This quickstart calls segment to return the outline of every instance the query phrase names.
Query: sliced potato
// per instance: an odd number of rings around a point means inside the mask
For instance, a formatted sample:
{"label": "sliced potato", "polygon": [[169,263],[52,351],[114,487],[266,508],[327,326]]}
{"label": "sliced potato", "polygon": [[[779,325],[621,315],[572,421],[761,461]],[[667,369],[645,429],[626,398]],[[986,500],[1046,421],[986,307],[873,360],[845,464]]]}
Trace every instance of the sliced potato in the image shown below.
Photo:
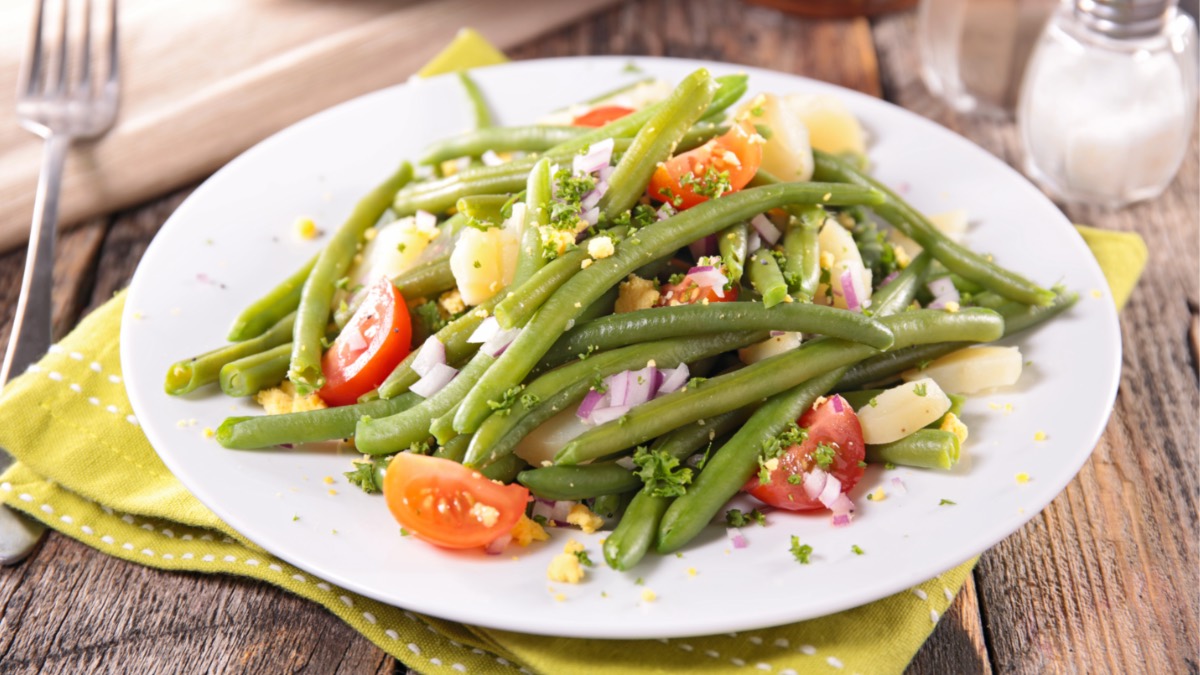
{"label": "sliced potato", "polygon": [[897,386],[880,393],[873,399],[874,405],[863,406],[857,413],[862,427],[864,442],[870,445],[889,443],[900,439],[938,420],[950,409],[951,401],[934,380],[925,378]]}
{"label": "sliced potato", "polygon": [[424,223],[418,225],[416,217],[407,217],[395,221],[379,228],[374,237],[365,247],[362,260],[353,276],[357,284],[368,285],[381,276],[394,277],[414,267],[423,252],[432,240],[439,236],[440,232],[435,225]]}
{"label": "sliced potato", "polygon": [[843,277],[847,271],[860,306],[866,306],[871,296],[872,280],[871,272],[865,267],[860,253],[851,233],[834,219],[828,218],[822,228],[818,236],[818,248],[829,264],[830,284],[832,288],[832,303],[829,302],[830,288],[823,284],[818,288],[816,301],[842,308],[847,307]]}
{"label": "sliced potato", "polygon": [[524,219],[524,204],[515,204],[512,215],[503,226],[483,230],[464,228],[450,258],[450,266],[463,301],[470,306],[477,305],[491,298],[512,281],[515,272],[519,248],[519,225]]}
{"label": "sliced potato", "polygon": [[1017,382],[1023,369],[1023,357],[1017,347],[991,346],[986,345],[965,348],[935,360],[922,369],[909,370],[902,374],[903,379],[910,381],[925,378],[934,379],[944,391],[957,394],[970,394],[998,387],[1011,385]]}
{"label": "sliced potato", "polygon": [[[957,209],[928,216],[928,220],[940,231],[953,241],[961,243],[966,233],[968,226],[968,212],[964,209]],[[892,244],[902,247],[910,258],[919,254],[923,249],[917,242],[895,230],[891,230],[888,235]]]}
{"label": "sliced potato", "polygon": [[566,444],[589,429],[576,415],[576,406],[570,406],[550,418],[534,429],[517,444],[514,453],[534,467],[542,466],[546,462],[552,461],[556,453]]}
{"label": "sliced potato", "polygon": [[786,332],[781,335],[770,337],[766,340],[738,350],[739,358],[743,363],[748,365],[794,349],[800,346],[802,341],[802,334],[798,332]]}
{"label": "sliced potato", "polygon": [[835,96],[827,94],[793,94],[786,97],[786,104],[803,122],[809,131],[809,136],[812,147],[832,154],[853,153],[860,155],[866,155],[865,133],[862,126],[841,100]]}
{"label": "sliced potato", "polygon": [[737,119],[747,118],[754,124],[766,127],[769,131],[769,137],[763,146],[762,168],[784,181],[809,181],[813,173],[814,165],[808,130],[800,119],[784,103],[781,98],[773,94],[760,94],[742,106],[736,115]]}

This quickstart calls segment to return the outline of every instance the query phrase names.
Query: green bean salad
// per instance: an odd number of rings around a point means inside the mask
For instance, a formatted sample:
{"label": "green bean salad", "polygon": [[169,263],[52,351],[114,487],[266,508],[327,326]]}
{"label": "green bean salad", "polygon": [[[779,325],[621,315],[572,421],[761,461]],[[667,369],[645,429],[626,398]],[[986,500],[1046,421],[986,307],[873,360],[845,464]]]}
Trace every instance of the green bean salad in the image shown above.
{"label": "green bean salad", "polygon": [[[1073,305],[1075,294],[1041,287],[961,244],[968,216],[962,210],[927,217],[869,174],[864,129],[843,104],[828,94],[747,94],[747,75],[715,77],[702,68],[674,84],[648,79],[552,113],[534,125],[496,127],[482,92],[466,72],[458,74],[475,121],[473,130],[432,143],[421,158],[401,166],[359,201],[341,226],[325,235],[321,252],[240,314],[228,335],[229,344],[170,366],[164,386],[172,396],[216,383],[229,396],[255,398],[269,414],[228,418],[215,433],[220,445],[235,450],[268,450],[333,440],[362,453],[345,474],[352,483],[382,498],[403,530],[441,548],[501,550],[547,539],[546,526],[604,530],[603,559],[616,570],[633,569],[649,552],[678,552],[712,522],[723,523],[734,548],[747,545],[740,528],[762,521],[765,512],[827,512],[833,527],[851,525],[855,488],[870,463],[950,470],[964,453],[969,431],[958,415],[966,395],[1017,382],[1024,362],[1017,347],[988,344],[1051,318]],[[578,583],[591,561],[573,540],[547,571],[551,580]],[[727,506],[741,492],[761,504],[748,512]],[[299,236],[319,236],[312,222],[301,222]]]}

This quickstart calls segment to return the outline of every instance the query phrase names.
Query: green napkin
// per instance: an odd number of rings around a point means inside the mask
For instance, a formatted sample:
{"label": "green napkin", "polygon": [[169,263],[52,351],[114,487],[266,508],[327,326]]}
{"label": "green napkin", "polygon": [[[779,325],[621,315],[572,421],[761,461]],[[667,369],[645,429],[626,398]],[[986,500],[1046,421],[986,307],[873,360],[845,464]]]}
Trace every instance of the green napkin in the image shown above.
{"label": "green napkin", "polygon": [[[123,293],[96,310],[28,372],[12,381],[0,396],[0,442],[18,461],[0,477],[0,500],[59,531],[109,555],[161,569],[236,574],[263,580],[319,603],[390,654],[422,673],[519,672],[619,674],[635,669],[647,672],[713,672],[748,666],[764,672],[785,673],[810,672],[819,667],[866,673],[900,672],[924,642],[970,572],[972,561],[903,593],[832,616],[764,630],[673,640],[617,641],[550,638],[468,626],[420,615],[370,600],[313,577],[261,550],[231,529],[193,497],[163,465],[140,430],[125,393],[120,372],[118,340],[124,297]],[[1145,261],[1145,245],[1137,235],[1081,229],[1102,262],[1118,307],[1127,299]],[[472,31],[464,31],[435,62],[446,68],[476,66],[478,57],[491,64],[500,55]]]}

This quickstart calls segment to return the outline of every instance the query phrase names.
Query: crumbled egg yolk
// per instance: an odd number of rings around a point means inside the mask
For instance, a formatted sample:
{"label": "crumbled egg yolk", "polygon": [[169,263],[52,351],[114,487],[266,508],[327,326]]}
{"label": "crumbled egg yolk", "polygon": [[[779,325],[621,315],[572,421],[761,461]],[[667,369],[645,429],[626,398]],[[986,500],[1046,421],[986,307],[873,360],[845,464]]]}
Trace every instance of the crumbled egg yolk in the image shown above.
{"label": "crumbled egg yolk", "polygon": [[655,592],[649,589],[644,589],[641,594],[641,599],[645,602],[653,602],[658,598]]}
{"label": "crumbled egg yolk", "polygon": [[603,526],[604,522],[602,518],[593,512],[585,504],[576,504],[570,510],[567,517],[567,523],[578,526],[585,533],[591,534],[595,532]]}
{"label": "crumbled egg yolk", "polygon": [[547,578],[552,581],[573,584],[578,584],[585,577],[585,571],[575,553],[584,549],[576,540],[570,540],[564,547],[564,552],[555,556],[551,561],[547,571]]}
{"label": "crumbled egg yolk", "polygon": [[959,303],[954,301],[949,301],[945,303],[945,310],[949,313],[957,313],[961,307]]}
{"label": "crumbled egg yolk", "polygon": [[876,488],[876,490],[869,494],[868,499],[876,502],[885,500],[887,496],[886,493],[882,487]]}
{"label": "crumbled egg yolk", "polygon": [[214,438],[215,434],[214,430],[210,427],[205,427],[202,432],[203,436],[206,438]]}
{"label": "crumbled egg yolk", "polygon": [[944,431],[948,431],[954,434],[958,437],[960,444],[965,443],[968,437],[968,427],[953,413],[948,412],[944,417],[939,429]]}
{"label": "crumbled egg yolk", "polygon": [[819,258],[819,265],[821,269],[827,270],[831,269],[835,261],[834,255],[828,251],[821,251]]}
{"label": "crumbled egg yolk", "polygon": [[1024,484],[1029,482],[1030,478],[1029,474],[1025,472],[1021,472],[1016,475],[1016,482],[1019,484]]}
{"label": "crumbled egg yolk", "polygon": [[591,258],[586,258],[580,262],[580,269],[586,269],[591,266],[595,261]]}
{"label": "crumbled egg yolk", "polygon": [[576,233],[571,230],[561,230],[548,225],[539,228],[541,246],[545,249],[554,251],[557,255],[561,255],[576,243]]}
{"label": "crumbled egg yolk", "polygon": [[906,249],[898,245],[893,245],[893,249],[897,265],[902,269],[906,268],[911,262],[911,258]]}
{"label": "crumbled egg yolk", "polygon": [[549,537],[545,530],[540,524],[524,515],[523,514],[512,529],[511,534],[514,542],[521,546],[527,546],[536,541],[547,541]]}
{"label": "crumbled egg yolk", "polygon": [[310,218],[301,218],[296,221],[296,230],[299,236],[304,239],[309,240],[316,238],[319,232],[314,221]]}
{"label": "crumbled egg yolk", "polygon": [[614,243],[610,237],[606,236],[594,237],[588,241],[587,252],[592,258],[599,259],[603,259],[612,256],[615,251]]}
{"label": "crumbled egg yolk", "polygon": [[631,275],[628,279],[620,284],[618,298],[615,304],[614,313],[621,313],[652,308],[659,300],[660,294],[653,281]]}
{"label": "crumbled egg yolk", "polygon": [[255,400],[264,408],[267,413],[272,415],[323,409],[327,407],[326,403],[314,392],[306,396],[299,395],[292,383],[286,380],[278,387],[272,388],[261,391],[255,396]]}
{"label": "crumbled egg yolk", "polygon": [[1034,441],[1042,441],[1046,440],[1047,436],[1045,432],[1040,430],[1034,433]]}
{"label": "crumbled egg yolk", "polygon": [[450,315],[456,315],[465,311],[466,306],[458,289],[454,288],[442,294],[438,299],[438,304],[440,309]]}

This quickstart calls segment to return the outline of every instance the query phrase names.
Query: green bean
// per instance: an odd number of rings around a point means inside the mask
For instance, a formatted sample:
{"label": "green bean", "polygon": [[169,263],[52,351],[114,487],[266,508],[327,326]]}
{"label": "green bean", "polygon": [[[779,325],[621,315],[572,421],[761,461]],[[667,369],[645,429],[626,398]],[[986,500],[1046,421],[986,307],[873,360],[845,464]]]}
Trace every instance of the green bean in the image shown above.
{"label": "green bean", "polygon": [[456,417],[455,426],[459,431],[475,431],[490,412],[489,401],[500,397],[525,378],[564,331],[577,312],[576,303],[590,304],[640,266],[667,255],[689,243],[767,210],[788,204],[823,202],[833,204],[872,203],[881,198],[877,191],[862,188],[815,183],[793,183],[744,190],[699,204],[676,215],[646,227],[619,243],[614,254],[577,273],[547,300],[510,347],[467,396]]}
{"label": "green bean", "polygon": [[[587,105],[594,105],[606,100],[628,92],[638,87],[648,83],[652,82],[656,79],[648,76],[597,95],[585,100],[583,103]],[[559,109],[559,111],[564,111],[570,108]]]}
{"label": "green bean", "polygon": [[609,188],[600,200],[599,209],[607,218],[612,219],[631,208],[643,193],[658,165],[669,158],[684,134],[704,114],[718,86],[708,71],[702,67],[684,78],[656,113],[647,120],[617,164],[609,181]]}
{"label": "green bean", "polygon": [[1032,305],[1046,305],[1054,300],[1054,294],[1013,272],[996,265],[985,257],[966,248],[949,239],[922,214],[881,183],[861,172],[837,157],[820,151],[814,151],[815,168],[814,179],[848,183],[874,188],[888,196],[884,203],[873,207],[876,212],[902,233],[918,243],[950,271],[1013,300]]}
{"label": "green bean", "polygon": [[621,571],[632,569],[645,555],[652,545],[658,532],[662,518],[676,498],[651,495],[648,489],[644,488],[634,496],[615,530],[605,538],[603,551],[606,563],[612,568]]}
{"label": "green bean", "polygon": [[364,232],[378,221],[398,191],[412,179],[412,166],[405,162],[391,177],[358,202],[353,211],[319,255],[311,273],[304,284],[293,333],[293,348],[289,377],[299,388],[320,389],[325,380],[321,365],[322,348],[321,341],[328,325],[336,281],[344,275],[360,246]]}
{"label": "green bean", "polygon": [[[962,342],[946,342],[948,343],[918,345],[881,354],[866,360],[850,369],[839,383],[841,388],[853,388],[887,381],[902,372],[963,348],[970,344]],[[1061,313],[1073,305],[1078,296],[1073,293],[1058,294],[1050,305],[1038,306],[1009,301],[999,306],[997,310],[1005,321],[1004,336],[1013,335],[1043,322]]]}
{"label": "green bean", "polygon": [[227,395],[237,397],[251,396],[262,390],[280,384],[286,376],[290,359],[292,343],[288,342],[263,352],[245,357],[226,364],[219,370],[219,381],[222,391]]}
{"label": "green bean", "polygon": [[563,335],[547,353],[542,365],[562,362],[580,353],[606,350],[642,341],[662,339],[708,333],[716,327],[733,326],[743,330],[773,330],[815,333],[867,344],[878,349],[886,349],[892,345],[893,338],[890,331],[879,321],[862,314],[820,305],[790,303],[768,309],[760,302],[729,302],[704,305],[681,305],[639,310],[602,317],[574,328]]}
{"label": "green bean", "polygon": [[764,332],[735,332],[648,342],[606,352],[577,361],[542,375],[526,386],[523,397],[504,414],[488,416],[476,433],[466,460],[467,465],[485,464],[510,453],[522,438],[547,419],[583,398],[595,379],[632,369],[645,367],[652,359],[659,368],[671,368],[747,345],[764,338]]}
{"label": "green bean", "polygon": [[738,223],[729,227],[717,235],[719,252],[730,280],[734,286],[739,285],[743,275],[746,258],[749,226],[745,223]]}
{"label": "green bean", "polygon": [[953,432],[926,428],[917,431],[901,439],[890,443],[866,446],[866,461],[873,463],[889,463],[905,466],[949,470],[958,462],[960,455],[960,440]]}
{"label": "green bean", "polygon": [[[510,287],[519,288],[532,276],[546,265],[547,261],[542,253],[540,228],[549,224],[550,218],[550,207],[552,196],[550,161],[543,159],[535,164],[528,177],[526,187],[526,210],[515,273]],[[497,309],[497,319],[501,319],[499,312],[503,303]],[[522,321],[509,325],[519,325]]]}
{"label": "green bean", "polygon": [[434,457],[445,459],[461,463],[470,441],[470,436],[456,436],[443,443],[433,454]]}
{"label": "green bean", "polygon": [[515,455],[509,455],[479,470],[488,479],[505,483],[512,483],[520,473],[528,467],[527,463],[522,459]]}
{"label": "green bean", "polygon": [[458,71],[458,77],[466,92],[473,109],[476,129],[484,129],[493,126],[491,113],[481,91],[478,86],[466,71]]}
{"label": "green bean", "polygon": [[619,287],[615,286],[607,291],[597,299],[585,307],[575,319],[576,324],[583,324],[612,313],[617,298],[619,294]]}
{"label": "green bean", "polygon": [[282,319],[296,310],[299,305],[302,288],[318,258],[314,257],[298,270],[266,294],[244,309],[235,320],[227,337],[229,342],[241,342],[261,335]]}
{"label": "green bean", "polygon": [[450,267],[449,256],[442,258],[412,269],[392,278],[393,285],[400,290],[405,299],[409,300],[436,295],[454,288],[456,283]]}
{"label": "green bean", "polygon": [[785,233],[783,243],[786,260],[784,272],[791,292],[801,302],[811,302],[815,296],[819,284],[820,274],[818,235],[826,216],[824,209],[818,206],[812,206],[804,209],[791,218]]}
{"label": "green bean", "polygon": [[[498,296],[485,302],[444,326],[435,335],[445,347],[447,363],[456,363],[473,355],[478,349],[478,345],[466,342],[499,300]],[[411,352],[392,372],[379,387],[379,395],[383,398],[390,398],[407,391],[420,377],[411,367],[420,350],[416,349]]]}
{"label": "green bean", "polygon": [[815,400],[829,390],[841,375],[842,369],[838,368],[808,380],[788,391],[767,401],[720,450],[712,455],[685,494],[675,500],[662,516],[659,524],[656,548],[662,554],[679,549],[698,534],[733,495],[737,493],[757,468],[763,440],[777,436],[788,424],[809,409]]}
{"label": "green bean", "polygon": [[[435,418],[430,422],[429,433],[434,436],[435,440],[439,443],[444,444],[459,436],[453,428],[453,422],[454,414],[457,410],[459,403],[456,402],[447,412]],[[469,441],[470,435],[465,436]]]}
{"label": "green bean", "polygon": [[788,288],[777,260],[768,249],[759,249],[751,256],[748,267],[747,272],[753,287],[761,296],[764,307],[771,308],[785,301],[788,297]]}
{"label": "green bean", "polygon": [[542,152],[573,139],[588,130],[584,127],[537,125],[512,127],[493,127],[483,128],[436,142],[429,147],[419,161],[420,165],[432,165],[462,157],[477,157],[489,150],[496,152]]}
{"label": "green bean", "polygon": [[642,485],[641,479],[632,471],[614,462],[601,462],[584,466],[549,466],[534,468],[521,472],[517,478],[518,482],[529,488],[534,495],[543,499],[576,501],[611,494],[619,494],[637,489]]}
{"label": "green bean", "polygon": [[523,162],[512,162],[496,167],[485,167],[468,172],[464,171],[449,177],[415,185],[409,190],[402,190],[396,193],[393,208],[398,214],[406,216],[421,210],[437,213],[441,213],[456,205],[459,200],[465,197],[477,195],[491,195],[518,191],[524,187],[529,167]]}
{"label": "green bean", "polygon": [[455,204],[456,211],[462,214],[468,219],[496,225],[500,225],[506,219],[502,213],[505,206],[510,205],[511,194],[475,194],[462,197]]}
{"label": "green bean", "polygon": [[353,433],[360,416],[384,416],[398,413],[422,401],[417,395],[409,393],[392,399],[380,399],[349,405],[287,414],[228,418],[216,430],[216,439],[223,447],[233,449],[255,449],[279,445],[349,438]]}
{"label": "green bean", "polygon": [[290,341],[296,316],[294,311],[276,323],[267,331],[253,338],[227,345],[173,364],[168,369],[164,385],[165,392],[174,396],[185,394],[205,385],[218,381],[221,369],[227,364],[249,356],[256,355]]}
{"label": "green bean", "polygon": [[[878,352],[872,347],[822,337],[798,348],[636,406],[621,418],[588,430],[565,445],[556,455],[555,464],[574,464],[606,456],[635,445],[687,423],[744,406],[794,387],[807,380],[855,363]],[[881,319],[893,330],[897,345],[945,341],[951,337],[961,340],[984,341],[996,339],[1003,332],[1003,319],[991,310],[975,309],[952,314],[935,310],[911,311]]]}
{"label": "green bean", "polygon": [[[624,509],[625,495],[621,494],[609,494],[596,497],[592,501],[591,510],[605,521],[606,527],[610,522],[614,522],[620,517],[621,513]],[[628,496],[632,499],[632,494]]]}
{"label": "green bean", "polygon": [[431,436],[429,431],[432,420],[444,414],[459,401],[483,373],[495,362],[495,358],[483,352],[477,352],[466,366],[445,386],[420,404],[395,415],[384,417],[365,417],[360,420],[355,431],[356,448],[364,453],[375,455],[396,453]]}
{"label": "green bean", "polygon": [[871,311],[877,315],[884,316],[898,313],[905,310],[911,303],[917,292],[923,287],[932,259],[928,254],[923,252],[916,257],[890,283],[876,290],[871,300]]}
{"label": "green bean", "polygon": [[[611,138],[618,139],[633,136],[666,105],[663,101],[649,106],[585,133],[552,149],[548,152],[561,152],[569,155],[577,152],[596,142]],[[748,75],[729,75],[715,78],[717,88],[704,114],[708,116],[717,116],[741,97],[746,92]]]}

